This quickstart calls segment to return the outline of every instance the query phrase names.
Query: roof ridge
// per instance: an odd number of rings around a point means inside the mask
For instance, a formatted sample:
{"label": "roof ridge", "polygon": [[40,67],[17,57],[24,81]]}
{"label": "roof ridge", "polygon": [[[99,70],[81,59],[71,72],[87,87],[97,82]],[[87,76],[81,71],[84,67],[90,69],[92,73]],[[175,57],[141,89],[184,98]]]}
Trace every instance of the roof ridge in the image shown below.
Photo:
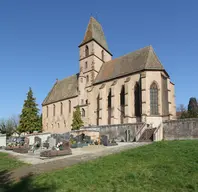
{"label": "roof ridge", "polygon": [[142,50],[150,47],[150,46],[153,47],[150,45],[148,46],[146,46],[138,49],[134,51],[129,52],[124,55],[117,57],[111,60],[104,63],[102,64],[108,63],[117,59],[120,59],[131,54]]}
{"label": "roof ridge", "polygon": [[78,73],[75,73],[75,74],[68,76],[60,80],[57,81],[59,82],[63,81],[74,76],[77,76]]}

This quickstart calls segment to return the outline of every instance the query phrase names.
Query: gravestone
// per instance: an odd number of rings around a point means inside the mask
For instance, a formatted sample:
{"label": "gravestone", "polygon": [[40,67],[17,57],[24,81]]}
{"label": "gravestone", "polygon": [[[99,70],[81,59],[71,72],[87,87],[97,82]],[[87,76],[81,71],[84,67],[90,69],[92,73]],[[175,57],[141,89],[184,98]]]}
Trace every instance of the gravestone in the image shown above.
{"label": "gravestone", "polygon": [[24,142],[25,142],[24,145],[25,148],[29,148],[29,138],[27,137],[25,137]]}
{"label": "gravestone", "polygon": [[101,138],[101,142],[104,146],[108,146],[109,142],[108,141],[108,136],[104,135],[102,135]]}
{"label": "gravestone", "polygon": [[49,147],[50,149],[56,146],[56,139],[52,137],[50,137],[49,140]]}
{"label": "gravestone", "polygon": [[69,141],[70,137],[70,133],[68,132],[61,134],[52,134],[51,137],[53,137],[56,141],[56,145],[64,140],[65,140]]}
{"label": "gravestone", "polygon": [[64,133],[63,136],[64,140],[69,141],[70,137],[70,133],[68,132],[66,133]]}
{"label": "gravestone", "polygon": [[48,142],[44,142],[43,145],[43,147],[48,149],[49,147],[49,143]]}
{"label": "gravestone", "polygon": [[69,149],[70,147],[70,143],[68,141],[64,140],[62,145],[62,149],[65,150]]}
{"label": "gravestone", "polygon": [[91,137],[86,135],[84,138],[84,141],[87,143],[91,143]]}
{"label": "gravestone", "polygon": [[34,143],[37,143],[41,145],[42,141],[40,137],[36,136],[34,138]]}

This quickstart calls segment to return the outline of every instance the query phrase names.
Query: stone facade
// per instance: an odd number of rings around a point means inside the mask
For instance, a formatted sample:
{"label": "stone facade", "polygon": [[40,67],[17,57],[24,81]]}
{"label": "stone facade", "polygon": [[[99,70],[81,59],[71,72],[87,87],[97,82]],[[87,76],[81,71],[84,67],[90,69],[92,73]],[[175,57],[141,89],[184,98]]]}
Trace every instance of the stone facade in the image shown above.
{"label": "stone facade", "polygon": [[54,86],[45,99],[42,106],[43,118],[43,130],[47,132],[58,133],[66,132],[71,130],[72,116],[76,106],[80,106],[83,121],[85,126],[95,125],[120,124],[134,123],[141,122],[152,123],[155,128],[163,121],[177,118],[176,117],[175,95],[174,84],[170,81],[170,77],[163,67],[151,46],[146,47],[116,59],[112,59],[112,55],[108,49],[107,45],[101,25],[93,18],[91,18],[83,41],[79,47],[80,56],[79,57],[79,73],[64,80],[56,82]]}

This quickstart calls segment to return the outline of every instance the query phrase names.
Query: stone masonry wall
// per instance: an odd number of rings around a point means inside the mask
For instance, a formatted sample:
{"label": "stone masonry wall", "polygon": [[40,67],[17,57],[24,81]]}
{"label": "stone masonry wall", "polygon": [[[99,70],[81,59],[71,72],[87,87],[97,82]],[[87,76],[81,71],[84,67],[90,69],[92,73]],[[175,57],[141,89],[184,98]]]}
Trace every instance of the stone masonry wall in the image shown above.
{"label": "stone masonry wall", "polygon": [[[100,135],[106,135],[110,138],[108,139],[115,139],[121,141],[121,140],[128,141],[133,141],[136,135],[136,134],[141,127],[142,127],[143,123],[133,123],[129,124],[121,124],[109,125],[95,126],[87,127],[83,127],[83,129],[89,129],[98,130],[100,131]],[[128,134],[128,138],[127,140],[127,136]]]}
{"label": "stone masonry wall", "polygon": [[198,118],[194,119],[190,119],[174,120],[172,120],[163,122],[163,136],[164,140],[173,140],[190,139],[198,139]]}

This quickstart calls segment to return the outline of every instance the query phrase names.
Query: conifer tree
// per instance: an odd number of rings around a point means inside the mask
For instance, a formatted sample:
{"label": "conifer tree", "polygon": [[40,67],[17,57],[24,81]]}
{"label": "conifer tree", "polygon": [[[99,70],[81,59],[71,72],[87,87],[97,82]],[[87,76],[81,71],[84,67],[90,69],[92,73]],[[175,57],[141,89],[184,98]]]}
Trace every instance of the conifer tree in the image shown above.
{"label": "conifer tree", "polygon": [[195,97],[191,97],[189,100],[188,109],[188,113],[190,118],[197,118],[198,116],[198,106],[197,99]]}
{"label": "conifer tree", "polygon": [[33,97],[33,92],[31,88],[29,88],[29,90],[27,94],[27,98],[24,102],[24,103],[21,115],[20,116],[20,120],[18,130],[20,133],[23,132],[28,132],[32,133],[34,131],[41,131],[41,123],[39,114],[39,110],[36,103],[36,98]]}
{"label": "conifer tree", "polygon": [[84,125],[83,120],[82,122],[80,108],[78,105],[76,109],[73,113],[73,118],[72,123],[71,127],[72,125],[72,130],[79,130],[81,126],[82,127]]}

